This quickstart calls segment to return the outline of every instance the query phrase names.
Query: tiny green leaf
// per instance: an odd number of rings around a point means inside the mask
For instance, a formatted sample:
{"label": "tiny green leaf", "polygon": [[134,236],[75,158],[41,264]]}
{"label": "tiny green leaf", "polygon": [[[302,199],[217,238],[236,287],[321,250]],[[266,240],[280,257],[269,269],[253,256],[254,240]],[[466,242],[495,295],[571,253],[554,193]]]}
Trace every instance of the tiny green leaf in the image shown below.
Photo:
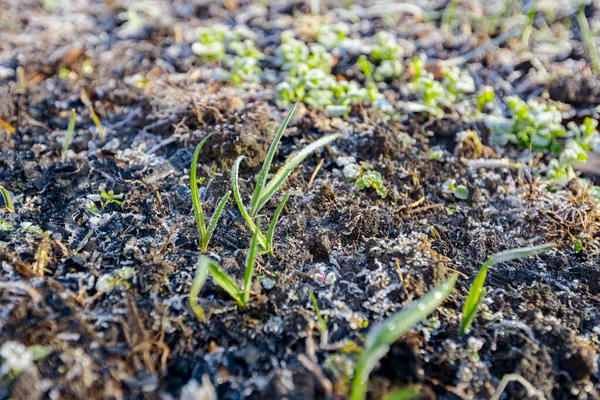
{"label": "tiny green leaf", "polygon": [[577,254],[578,253],[582,250],[583,244],[581,240],[578,240],[574,245],[574,250]]}
{"label": "tiny green leaf", "polygon": [[100,120],[97,114],[92,106],[89,106],[89,111],[92,117],[92,119],[96,127],[101,140],[102,141],[104,141],[106,136],[106,132],[103,126],[102,125]]}
{"label": "tiny green leaf", "polygon": [[268,249],[268,245],[266,239],[259,229],[254,223],[243,204],[240,193],[239,188],[238,178],[239,172],[239,166],[241,162],[245,157],[244,156],[240,156],[236,158],[232,167],[231,178],[231,182],[234,198],[239,210],[247,224],[250,228],[253,233],[257,231],[259,245],[264,249]]}
{"label": "tiny green leaf", "polygon": [[407,387],[395,391],[391,393],[384,396],[381,400],[409,400],[416,399],[420,397],[420,393],[418,389],[411,387]]}
{"label": "tiny green leaf", "polygon": [[273,246],[274,231],[284,207],[291,194],[287,193],[279,204],[268,227],[267,235],[266,240],[267,238],[268,247],[267,251],[270,255],[273,253],[274,245]]}
{"label": "tiny green leaf", "polygon": [[257,212],[266,204],[291,173],[292,169],[299,164],[315,150],[341,137],[341,134],[333,134],[321,138],[305,147],[290,158],[266,186],[262,192],[259,201],[258,200]]}
{"label": "tiny green leaf", "polygon": [[14,203],[12,197],[10,193],[5,187],[1,186],[0,187],[0,191],[2,195],[4,201],[4,205],[5,209],[9,212],[15,212]]}
{"label": "tiny green leaf", "polygon": [[489,267],[496,264],[524,257],[532,256],[550,250],[556,246],[553,242],[536,246],[523,248],[518,248],[500,252],[488,257],[481,267],[472,284],[467,298],[463,307],[462,318],[459,334],[463,337],[471,324],[477,312],[486,293],[484,285]]}
{"label": "tiny green leaf", "polygon": [[241,296],[241,291],[237,284],[223,271],[217,262],[206,256],[200,256],[197,263],[197,270],[190,290],[189,299],[190,306],[199,320],[205,315],[203,308],[198,304],[198,296],[200,291],[205,284],[208,273],[210,272],[214,282],[228,293],[240,306],[244,305]]}
{"label": "tiny green leaf", "polygon": [[260,210],[258,204],[263,190],[266,184],[268,174],[279,143],[287,126],[293,115],[300,101],[297,101],[288,112],[283,122],[277,132],[270,146],[259,175],[252,198],[250,208],[251,206],[250,216],[254,217]]}
{"label": "tiny green leaf", "polygon": [[311,289],[310,296],[318,321],[319,330],[321,335],[321,345],[322,347],[326,345],[328,340],[328,328],[326,319],[322,317],[317,301],[316,297]]}
{"label": "tiny green leaf", "polygon": [[62,154],[64,155],[68,149],[73,138],[75,127],[76,110],[74,108],[71,110],[71,114],[70,119],[68,125],[67,133],[64,140],[62,148]]}
{"label": "tiny green leaf", "polygon": [[[256,253],[258,238],[258,231],[255,231],[253,235],[246,262],[244,277],[244,281],[242,297],[242,301],[244,305],[247,304],[250,298],[250,292],[252,284],[252,280],[255,266]],[[258,220],[256,224],[260,225],[260,220]]]}
{"label": "tiny green leaf", "polygon": [[390,346],[415,325],[426,318],[437,309],[450,294],[454,287],[458,274],[454,273],[450,278],[430,291],[420,299],[414,302],[404,309],[386,320],[382,321],[372,328],[365,341],[365,346],[356,366],[352,386],[351,400],[364,400],[366,396],[368,379],[371,372],[375,367],[377,363],[387,352]]}
{"label": "tiny green leaf", "polygon": [[211,239],[219,219],[222,212],[231,194],[231,191],[228,191],[221,199],[218,204],[216,209],[210,219],[205,238],[203,240],[202,247],[202,251],[206,251],[210,240]]}
{"label": "tiny green leaf", "polygon": [[455,197],[461,200],[467,200],[469,195],[469,190],[463,185],[457,185],[454,192]]}
{"label": "tiny green leaf", "polygon": [[204,144],[216,131],[213,131],[206,135],[197,146],[190,167],[190,187],[192,198],[192,203],[197,226],[199,246],[199,251],[206,251],[208,247],[209,242],[216,227],[218,220],[231,193],[231,192],[226,193],[219,202],[209,222],[208,228],[207,229],[198,190],[197,167],[199,154]]}
{"label": "tiny green leaf", "polygon": [[208,265],[214,261],[208,257],[202,256],[198,260],[196,266],[196,273],[194,277],[190,291],[189,298],[189,304],[198,319],[201,320],[205,314],[204,309],[199,305],[198,298],[200,291],[205,284],[208,272]]}

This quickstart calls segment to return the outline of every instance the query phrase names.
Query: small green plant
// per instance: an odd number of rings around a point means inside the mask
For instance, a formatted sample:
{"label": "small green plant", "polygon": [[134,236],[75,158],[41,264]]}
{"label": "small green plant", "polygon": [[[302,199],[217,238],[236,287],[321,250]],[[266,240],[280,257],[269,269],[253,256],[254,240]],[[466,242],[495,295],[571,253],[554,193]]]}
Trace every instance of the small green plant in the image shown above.
{"label": "small green plant", "polygon": [[4,203],[4,208],[9,212],[15,212],[14,202],[10,193],[5,187],[1,186],[0,187],[0,192],[2,196]]}
{"label": "small green plant", "polygon": [[356,365],[352,385],[351,400],[362,400],[366,399],[368,379],[371,372],[375,367],[377,363],[387,352],[390,346],[401,337],[415,325],[426,318],[440,306],[453,290],[458,274],[454,273],[450,278],[430,291],[420,299],[414,302],[398,313],[374,326],[367,335],[364,348]]}
{"label": "small green plant", "polygon": [[452,194],[458,199],[463,200],[467,200],[469,195],[469,191],[467,187],[463,185],[456,185],[456,181],[453,179],[449,179],[442,184],[442,191],[448,194]]}
{"label": "small green plant", "polygon": [[135,269],[131,267],[123,267],[117,270],[103,275],[98,278],[95,287],[98,292],[103,292],[107,293],[118,287],[125,289],[125,290],[130,288],[129,280],[135,275]]}
{"label": "small green plant", "polygon": [[204,144],[214,133],[214,130],[206,136],[197,146],[190,167],[190,188],[192,196],[192,203],[197,226],[199,245],[199,251],[207,251],[208,245],[216,227],[221,214],[231,194],[230,190],[222,197],[209,221],[208,227],[206,226],[199,194],[198,190],[197,165],[199,154]]}
{"label": "small green plant", "polygon": [[411,400],[421,398],[419,390],[415,388],[411,387],[407,387],[405,388],[399,389],[391,393],[384,396],[381,400]]}
{"label": "small green plant", "polygon": [[261,79],[259,74],[263,71],[259,66],[259,61],[264,58],[263,53],[257,49],[255,42],[253,39],[254,35],[249,29],[237,25],[233,30],[223,24],[215,24],[208,27],[203,27],[198,30],[198,41],[192,44],[192,52],[205,61],[223,63],[228,69],[219,68],[215,75],[220,80],[230,82],[237,85],[244,83],[260,83]]}
{"label": "small green plant", "polygon": [[580,28],[582,40],[588,51],[593,71],[597,74],[600,73],[600,59],[598,55],[595,42],[587,18],[585,14],[585,5],[581,5],[577,14],[577,18]]}
{"label": "small green plant", "polygon": [[100,194],[101,200],[101,206],[103,210],[109,204],[113,203],[117,205],[117,206],[121,206],[122,202],[122,199],[123,195],[121,194],[115,195],[113,190],[109,190],[108,192],[104,191],[103,190]]}
{"label": "small green plant", "polygon": [[242,309],[249,302],[256,259],[258,236],[256,231],[253,235],[246,262],[243,284],[241,288],[234,281],[220,266],[216,261],[206,256],[200,256],[196,266],[196,274],[192,283],[189,296],[189,305],[199,320],[201,320],[205,314],[204,309],[199,305],[198,298],[199,294],[207,279],[208,273],[210,273],[214,282],[226,291]]}
{"label": "small green plant", "polygon": [[71,114],[66,135],[63,143],[62,150],[61,154],[64,155],[67,151],[73,138],[75,127],[76,110],[74,108],[71,110]]}
{"label": "small green plant", "polygon": [[499,263],[509,261],[520,258],[536,255],[549,250],[555,247],[555,243],[548,243],[546,244],[524,248],[517,248],[497,253],[487,258],[481,267],[472,284],[470,289],[462,311],[462,319],[459,331],[460,336],[464,336],[466,332],[469,328],[486,294],[486,290],[483,286],[486,278],[489,267]]}
{"label": "small green plant", "polygon": [[515,96],[510,96],[505,99],[507,104],[514,114],[512,125],[509,131],[504,132],[500,131],[491,138],[495,144],[503,145],[508,142],[519,145],[524,148],[528,148],[532,147],[534,150],[545,151],[557,154],[563,149],[559,139],[566,136],[567,132],[562,123],[562,115],[553,104],[545,104],[534,101],[527,103],[521,99]]}
{"label": "small green plant", "polygon": [[320,334],[320,341],[321,347],[326,346],[328,341],[328,317],[323,317],[321,314],[320,309],[318,305],[316,297],[313,291],[311,291],[310,294],[311,301],[313,305],[317,317],[319,330]]}
{"label": "small green plant", "polygon": [[371,52],[371,57],[374,61],[375,67],[373,70],[373,78],[379,82],[386,81],[396,77],[399,77],[403,70],[402,59],[404,52],[393,35],[388,32],[382,31],[372,37]]}
{"label": "small green plant", "polygon": [[340,137],[339,134],[328,135],[317,140],[291,156],[267,184],[267,177],[280,140],[298,104],[296,102],[289,111],[274,138],[269,149],[256,183],[251,202],[249,212],[244,206],[239,189],[238,179],[240,162],[244,159],[243,155],[236,159],[232,168],[231,177],[232,191],[237,205],[246,223],[257,237],[258,243],[261,248],[261,252],[272,254],[273,250],[273,240],[274,230],[284,206],[289,197],[289,193],[285,195],[276,210],[269,226],[267,236],[260,232],[260,226],[254,223],[253,219],[257,216],[260,211],[282,185],[291,173],[293,168],[299,164],[314,151]]}
{"label": "small green plant", "polygon": [[92,106],[89,106],[89,111],[93,121],[97,129],[99,137],[100,137],[101,141],[104,141],[106,136],[106,132],[103,126],[102,125],[100,120],[97,114]]}
{"label": "small green plant", "polygon": [[477,102],[478,112],[482,112],[484,108],[487,103],[493,103],[495,99],[495,93],[494,89],[490,86],[485,86],[483,89],[482,93],[477,97]]}
{"label": "small green plant", "polygon": [[388,189],[384,186],[381,174],[378,172],[373,170],[374,167],[371,163],[361,162],[361,169],[357,178],[356,182],[356,186],[361,189],[366,188],[371,188],[375,190],[378,196],[382,198],[386,197],[388,193]]}
{"label": "small green plant", "polygon": [[15,227],[13,224],[6,220],[2,219],[0,219],[0,231],[11,231],[15,229]]}
{"label": "small green plant", "polygon": [[435,80],[434,75],[425,69],[425,64],[426,58],[414,56],[412,63],[412,67],[414,75],[411,87],[416,91],[425,107],[424,110],[437,117],[441,117],[444,113],[442,107],[449,107],[457,101],[463,98],[465,94],[475,92],[475,84],[473,78],[465,71],[455,66],[449,67],[444,73],[444,78],[442,82]]}
{"label": "small green plant", "polygon": [[48,356],[51,352],[50,348],[39,345],[26,346],[19,342],[13,341],[5,341],[0,348],[0,379],[4,383],[14,380],[17,376],[34,365],[34,361],[40,360]]}
{"label": "small green plant", "polygon": [[562,185],[576,177],[572,164],[583,163],[588,159],[588,152],[592,151],[600,142],[600,134],[597,130],[598,121],[586,116],[581,126],[571,122],[564,127],[561,114],[554,105],[541,103],[536,101],[525,102],[518,97],[512,96],[506,99],[507,104],[514,114],[512,119],[498,119],[488,118],[485,122],[492,131],[491,140],[494,144],[502,146],[510,143],[539,152],[550,154],[550,159],[546,171],[546,177],[555,184]]}

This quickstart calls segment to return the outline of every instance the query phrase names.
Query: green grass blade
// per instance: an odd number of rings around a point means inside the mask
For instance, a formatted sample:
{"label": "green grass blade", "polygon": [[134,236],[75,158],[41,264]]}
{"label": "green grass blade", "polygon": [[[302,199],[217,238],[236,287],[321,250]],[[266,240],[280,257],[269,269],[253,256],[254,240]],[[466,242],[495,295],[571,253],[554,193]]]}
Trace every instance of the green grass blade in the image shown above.
{"label": "green grass blade", "polygon": [[196,266],[196,273],[194,278],[192,284],[189,295],[189,304],[198,319],[201,320],[205,313],[203,308],[199,305],[198,300],[198,296],[200,292],[206,281],[207,276],[208,272],[208,265],[215,262],[209,258],[201,255],[198,259]]}
{"label": "green grass blade", "polygon": [[291,108],[288,112],[283,122],[279,128],[271,144],[260,172],[252,198],[250,208],[250,216],[254,217],[260,209],[258,205],[262,192],[266,184],[267,177],[274,157],[281,138],[299,103],[299,100]]}
{"label": "green grass blade", "polygon": [[266,186],[262,192],[257,207],[257,213],[265,205],[283,183],[289,175],[294,167],[295,167],[313,152],[317,149],[339,138],[342,134],[333,134],[321,138],[305,147],[290,158]]}
{"label": "green grass blade", "polygon": [[518,248],[499,252],[487,258],[481,267],[472,284],[468,295],[463,307],[461,324],[459,330],[460,336],[464,336],[471,324],[483,300],[486,293],[485,289],[483,288],[489,267],[498,263],[505,262],[524,257],[532,256],[549,250],[557,246],[553,243],[549,243],[531,247]]}
{"label": "green grass blade", "polygon": [[254,223],[252,219],[245,208],[242,201],[239,189],[238,179],[239,171],[239,166],[241,162],[244,158],[244,156],[240,156],[236,158],[232,167],[231,177],[231,181],[232,189],[235,201],[246,223],[250,228],[253,233],[257,233],[259,245],[266,250],[267,248],[267,243],[266,239],[259,229]]}
{"label": "green grass blade", "polygon": [[274,231],[284,207],[291,194],[287,193],[282,200],[275,211],[267,232],[267,240],[268,246],[267,253],[272,254],[274,249],[273,242],[274,235]]}
{"label": "green grass blade", "polygon": [[547,243],[541,245],[529,247],[518,248],[504,251],[496,253],[490,257],[484,262],[483,266],[491,266],[498,263],[505,262],[520,258],[525,257],[533,256],[552,249],[556,247],[556,243]]}
{"label": "green grass blade", "polygon": [[206,234],[202,242],[202,251],[206,251],[208,247],[208,244],[213,234],[216,227],[221,214],[231,194],[231,191],[228,191],[221,199],[218,204],[209,222]]}
{"label": "green grass blade", "polygon": [[100,120],[97,114],[92,106],[89,106],[89,111],[92,117],[92,119],[98,131],[99,136],[102,142],[103,141],[104,141],[106,136],[106,132],[103,126],[102,125]]}
{"label": "green grass blade", "polygon": [[351,400],[364,400],[366,397],[368,378],[377,363],[387,352],[391,345],[415,325],[423,320],[437,309],[450,294],[454,287],[458,274],[454,273],[450,278],[430,291],[424,296],[388,319],[379,323],[371,329],[365,341],[365,347],[358,361],[355,371],[352,386]]}
{"label": "green grass blade", "polygon": [[416,399],[420,398],[420,392],[416,388],[410,387],[402,388],[384,396],[381,400],[409,400]]}
{"label": "green grass blade", "polygon": [[585,14],[585,6],[581,5],[579,9],[577,16],[581,34],[582,41],[587,48],[589,55],[592,68],[595,73],[600,73],[600,61],[591,29],[590,28],[589,23]]}
{"label": "green grass blade", "polygon": [[311,289],[310,293],[310,297],[317,316],[321,338],[320,342],[322,347],[326,346],[328,339],[328,330],[327,321],[322,317],[318,303],[313,291]]}
{"label": "green grass blade", "polygon": [[4,200],[5,207],[8,212],[15,212],[14,203],[12,197],[10,193],[5,187],[1,186],[0,187],[0,191]]}
{"label": "green grass blade", "polygon": [[245,305],[244,304],[241,297],[241,290],[239,287],[219,265],[219,264],[213,261],[213,262],[208,264],[209,271],[212,277],[214,282],[223,289],[241,306]]}
{"label": "green grass blade", "polygon": [[462,319],[459,331],[460,336],[464,336],[467,330],[470,326],[474,317],[484,298],[486,291],[483,287],[489,267],[485,265],[481,267],[472,284],[467,298],[463,307]]}
{"label": "green grass blade", "polygon": [[75,127],[76,110],[74,108],[71,110],[71,114],[70,119],[68,125],[67,133],[64,140],[62,148],[62,154],[64,155],[68,149],[73,138]]}
{"label": "green grass blade", "polygon": [[[257,248],[258,236],[256,230],[253,235],[248,255],[246,260],[246,264],[244,276],[244,280],[242,298],[243,305],[247,304],[250,298],[250,292],[252,284],[252,280],[254,271]],[[256,224],[260,225],[260,219]]]}
{"label": "green grass blade", "polygon": [[216,131],[213,131],[200,141],[196,148],[190,167],[190,187],[192,198],[192,202],[198,233],[199,248],[201,251],[205,251],[205,245],[207,246],[209,238],[207,238],[207,231],[198,189],[197,180],[197,164],[200,152],[204,144]]}

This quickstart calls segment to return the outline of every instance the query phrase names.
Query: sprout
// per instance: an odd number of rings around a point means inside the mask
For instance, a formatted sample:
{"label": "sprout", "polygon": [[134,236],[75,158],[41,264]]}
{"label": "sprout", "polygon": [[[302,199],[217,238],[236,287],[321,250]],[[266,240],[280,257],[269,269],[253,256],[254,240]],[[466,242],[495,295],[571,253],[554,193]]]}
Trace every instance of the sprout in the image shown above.
{"label": "sprout", "polygon": [[235,282],[220,266],[216,261],[206,256],[200,256],[196,265],[196,273],[190,291],[189,300],[189,304],[198,319],[202,319],[205,314],[204,309],[199,305],[198,296],[206,281],[209,271],[214,282],[226,291],[236,302],[242,308],[250,301],[250,292],[254,273],[258,236],[256,231],[253,236],[252,240],[246,261],[243,286],[240,288]]}
{"label": "sprout", "polygon": [[462,320],[459,332],[463,337],[469,328],[486,294],[486,290],[483,286],[489,268],[495,264],[512,260],[524,257],[532,256],[549,250],[557,246],[553,243],[548,243],[537,246],[525,248],[517,248],[497,253],[487,258],[481,267],[471,286],[467,298],[463,307],[462,316]]}
{"label": "sprout", "polygon": [[2,196],[4,203],[4,208],[9,212],[15,212],[14,202],[10,193],[5,187],[1,186],[0,187],[0,192]]}
{"label": "sprout", "polygon": [[199,194],[198,192],[197,169],[197,164],[200,151],[205,143],[214,133],[213,131],[206,136],[197,146],[190,167],[190,187],[192,198],[192,203],[197,226],[199,245],[199,251],[206,251],[209,243],[225,205],[232,191],[229,191],[222,197],[209,221],[208,227],[206,226]]}
{"label": "sprout", "polygon": [[73,138],[75,126],[76,111],[74,108],[71,110],[71,114],[66,135],[63,143],[62,150],[61,154],[64,156],[64,155],[68,149]]}
{"label": "sprout", "polygon": [[426,318],[440,306],[453,290],[458,274],[454,273],[450,278],[430,291],[420,299],[414,302],[404,309],[391,317],[379,323],[371,329],[365,341],[365,345],[355,369],[350,400],[364,400],[366,396],[368,379],[371,372],[375,367],[377,363],[387,352],[390,346],[401,337],[415,325]]}
{"label": "sprout", "polygon": [[267,177],[280,140],[298,104],[297,102],[289,111],[284,121],[277,132],[270,147],[257,180],[256,186],[252,197],[249,212],[246,209],[243,203],[239,189],[238,179],[240,162],[244,159],[243,155],[238,157],[234,163],[231,174],[231,181],[234,198],[239,209],[244,219],[253,233],[257,235],[259,244],[261,248],[261,252],[272,254],[273,250],[273,233],[279,217],[282,210],[290,195],[284,196],[277,209],[272,219],[268,231],[267,238],[260,231],[260,227],[253,220],[268,201],[269,201],[291,173],[292,169],[300,163],[314,151],[340,137],[339,134],[325,136],[310,144],[291,156],[280,170],[275,174],[271,180],[267,183]]}

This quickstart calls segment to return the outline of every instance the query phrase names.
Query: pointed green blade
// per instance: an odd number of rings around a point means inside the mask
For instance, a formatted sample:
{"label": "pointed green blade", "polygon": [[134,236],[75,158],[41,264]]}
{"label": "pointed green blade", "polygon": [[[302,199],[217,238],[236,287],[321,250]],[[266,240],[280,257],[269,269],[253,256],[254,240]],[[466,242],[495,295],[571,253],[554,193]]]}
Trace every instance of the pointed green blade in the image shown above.
{"label": "pointed green blade", "polygon": [[[258,236],[256,230],[253,235],[248,255],[246,261],[242,299],[244,305],[247,304],[250,298],[250,292],[256,259]],[[258,225],[260,225],[260,218],[257,222]]]}
{"label": "pointed green blade", "polygon": [[209,222],[205,238],[203,240],[203,245],[202,251],[206,251],[210,240],[211,239],[221,214],[231,194],[231,191],[228,191],[222,198],[219,202]]}
{"label": "pointed green blade", "polygon": [[299,103],[298,100],[291,108],[288,112],[283,122],[277,132],[271,144],[266,157],[262,166],[252,198],[250,208],[250,216],[254,217],[259,212],[258,203],[265,185],[272,161],[274,157],[281,138]]}
{"label": "pointed green blade", "polygon": [[290,158],[265,187],[257,204],[257,213],[265,205],[288,177],[294,167],[295,167],[313,152],[317,149],[339,138],[342,134],[333,134],[321,138],[305,147]]}
{"label": "pointed green blade", "polygon": [[267,235],[266,240],[267,238],[268,247],[267,252],[272,255],[274,247],[273,244],[274,231],[284,207],[291,194],[287,193],[282,200],[276,209],[270,224],[268,228]]}
{"label": "pointed green blade", "polygon": [[266,250],[267,248],[267,243],[266,239],[259,229],[254,223],[244,206],[241,197],[238,180],[239,166],[241,162],[244,158],[244,156],[239,156],[234,162],[232,168],[231,177],[231,181],[232,189],[235,201],[246,223],[250,228],[254,235],[255,231],[258,236],[258,240],[261,247]]}
{"label": "pointed green blade", "polygon": [[426,318],[440,306],[453,290],[458,274],[454,273],[450,278],[430,291],[420,299],[414,302],[404,309],[386,320],[379,323],[371,329],[365,341],[365,347],[356,366],[352,386],[351,400],[365,400],[369,375],[379,361],[387,352],[391,345],[415,325]]}
{"label": "pointed green blade", "polygon": [[204,137],[197,146],[190,166],[190,187],[192,199],[192,203],[198,231],[199,248],[204,251],[205,242],[208,243],[207,236],[207,231],[198,189],[197,180],[197,164],[200,152],[205,142],[217,131],[213,131]]}
{"label": "pointed green blade", "polygon": [[489,267],[499,263],[509,261],[520,258],[536,255],[556,247],[555,243],[548,243],[531,247],[518,248],[499,252],[487,258],[481,267],[472,284],[470,289],[462,311],[462,319],[459,331],[460,336],[464,336],[471,324],[485,296],[486,292],[483,287]]}

